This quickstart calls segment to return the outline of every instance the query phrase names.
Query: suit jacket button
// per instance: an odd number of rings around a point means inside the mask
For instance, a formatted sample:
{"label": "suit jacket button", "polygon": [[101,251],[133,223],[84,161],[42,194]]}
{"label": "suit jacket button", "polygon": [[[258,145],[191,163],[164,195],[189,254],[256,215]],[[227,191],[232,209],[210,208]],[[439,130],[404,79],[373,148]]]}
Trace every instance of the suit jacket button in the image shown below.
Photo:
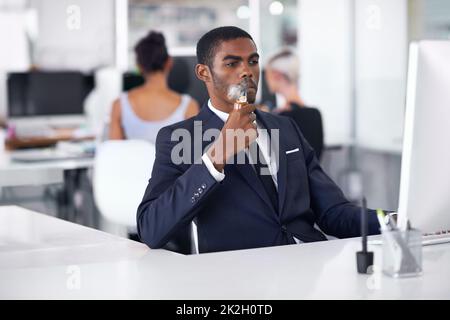
{"label": "suit jacket button", "polygon": [[195,192],[194,195],[195,198],[198,198],[199,197],[199,193]]}
{"label": "suit jacket button", "polygon": [[206,189],[206,185],[204,182],[201,186],[202,189]]}
{"label": "suit jacket button", "polygon": [[197,192],[200,194],[204,191],[203,190],[202,188],[198,188]]}
{"label": "suit jacket button", "polygon": [[287,229],[286,225],[282,225],[281,228],[281,229],[283,233],[287,233]]}
{"label": "suit jacket button", "polygon": [[194,203],[196,199],[193,197],[191,199],[191,203]]}

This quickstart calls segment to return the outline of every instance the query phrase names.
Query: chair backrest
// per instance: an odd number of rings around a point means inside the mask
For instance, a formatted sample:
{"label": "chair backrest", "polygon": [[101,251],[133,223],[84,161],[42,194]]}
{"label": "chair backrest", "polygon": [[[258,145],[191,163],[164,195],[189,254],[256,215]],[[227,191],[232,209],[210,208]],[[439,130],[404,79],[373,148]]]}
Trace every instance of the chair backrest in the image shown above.
{"label": "chair backrest", "polygon": [[318,159],[320,160],[323,149],[324,143],[324,139],[322,119],[319,109],[307,107],[303,107],[301,108],[296,108],[290,111],[280,113],[280,115],[288,116],[292,118],[296,122],[305,138],[309,143],[314,150],[316,154]]}
{"label": "chair backrest", "polygon": [[93,186],[95,202],[101,213],[107,220],[131,228],[136,228],[136,216],[137,208],[142,199],[151,174],[155,157],[155,149],[154,145],[146,141],[140,140],[111,140],[101,143],[97,149],[94,164],[94,169]]}

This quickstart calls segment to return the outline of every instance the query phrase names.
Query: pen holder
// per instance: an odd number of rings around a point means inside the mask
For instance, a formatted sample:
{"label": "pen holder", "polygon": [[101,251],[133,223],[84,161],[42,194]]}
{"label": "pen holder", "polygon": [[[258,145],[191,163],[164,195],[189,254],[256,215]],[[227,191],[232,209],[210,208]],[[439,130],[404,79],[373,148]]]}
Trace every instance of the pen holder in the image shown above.
{"label": "pen holder", "polygon": [[420,230],[414,229],[404,231],[396,230],[382,232],[383,244],[382,248],[383,256],[383,273],[389,276],[397,278],[418,276],[422,274],[422,235]]}

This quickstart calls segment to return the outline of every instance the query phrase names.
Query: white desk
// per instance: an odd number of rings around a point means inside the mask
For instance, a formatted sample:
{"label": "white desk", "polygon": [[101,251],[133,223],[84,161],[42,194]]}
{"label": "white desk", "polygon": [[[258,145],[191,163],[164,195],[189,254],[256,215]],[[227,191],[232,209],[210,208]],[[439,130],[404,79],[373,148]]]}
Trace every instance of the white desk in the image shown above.
{"label": "white desk", "polygon": [[69,160],[43,161],[32,163],[18,162],[11,160],[11,155],[13,151],[0,152],[0,187],[6,187],[30,185],[43,185],[63,182],[63,174],[64,170],[70,170],[84,168],[93,168],[94,158],[73,159]]}
{"label": "white desk", "polygon": [[[84,298],[182,299],[336,299],[450,299],[450,244],[424,247],[423,258],[424,275],[418,278],[402,279],[393,279],[377,274],[370,276],[356,274],[355,253],[360,247],[358,239],[352,239],[268,248],[185,256],[162,250],[150,250],[145,245],[16,207],[0,207],[0,299],[11,298],[75,299]],[[376,264],[379,264],[378,248],[374,248]]]}

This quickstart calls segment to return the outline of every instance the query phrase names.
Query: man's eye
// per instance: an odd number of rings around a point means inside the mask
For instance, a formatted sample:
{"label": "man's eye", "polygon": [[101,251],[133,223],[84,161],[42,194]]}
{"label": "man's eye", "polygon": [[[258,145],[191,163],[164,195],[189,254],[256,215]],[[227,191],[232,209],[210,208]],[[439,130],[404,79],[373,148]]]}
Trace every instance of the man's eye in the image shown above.
{"label": "man's eye", "polygon": [[234,67],[235,66],[237,62],[229,62],[231,63],[227,63],[226,66],[229,67]]}
{"label": "man's eye", "polygon": [[257,60],[253,60],[249,62],[251,63],[249,64],[254,65],[256,65],[260,62]]}

